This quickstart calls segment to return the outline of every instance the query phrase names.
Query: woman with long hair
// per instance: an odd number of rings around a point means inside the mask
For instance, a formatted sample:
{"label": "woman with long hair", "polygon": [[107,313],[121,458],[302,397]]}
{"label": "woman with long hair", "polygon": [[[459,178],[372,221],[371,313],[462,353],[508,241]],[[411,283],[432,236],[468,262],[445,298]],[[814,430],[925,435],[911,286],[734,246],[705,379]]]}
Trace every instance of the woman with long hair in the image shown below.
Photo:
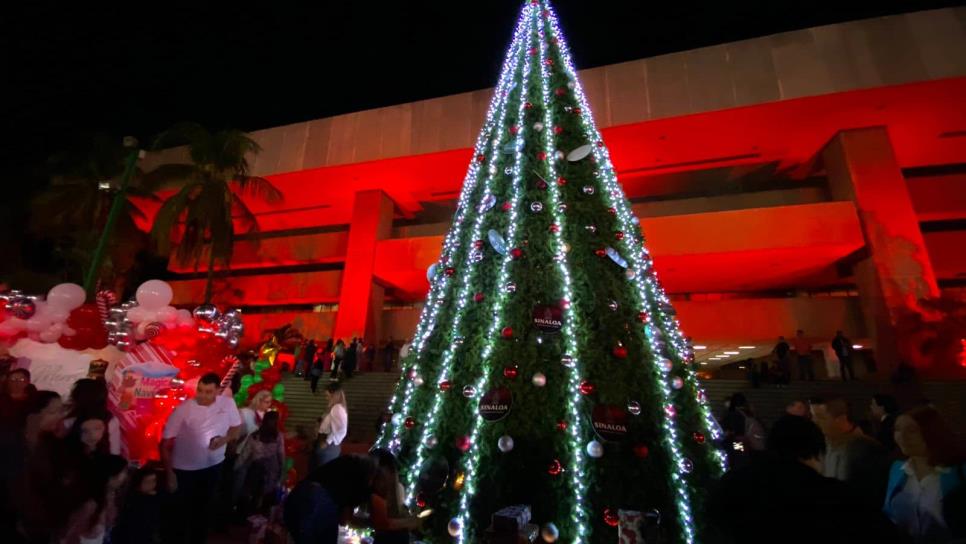
{"label": "woman with long hair", "polygon": [[72,428],[78,419],[87,418],[93,416],[104,420],[106,429],[108,449],[111,454],[117,455],[121,454],[121,435],[119,422],[108,409],[108,392],[105,380],[84,378],[76,381],[71,391],[68,403],[68,412],[64,423],[67,428]]}
{"label": "woman with long hair", "polygon": [[319,434],[313,459],[312,467],[319,467],[338,457],[341,453],[341,444],[347,433],[348,424],[347,405],[345,395],[339,382],[331,382],[326,389],[326,397],[328,404],[328,410],[326,414],[320,421]]}
{"label": "woman with long hair", "polygon": [[106,536],[110,531],[117,516],[117,497],[126,480],[127,463],[122,457],[108,454],[93,460],[89,469],[83,474],[80,484],[81,492],[79,499],[70,510],[64,526],[58,531],[57,543],[64,544],[99,544],[104,542]]}
{"label": "woman with long hair", "polygon": [[241,501],[240,508],[244,513],[262,511],[266,508],[273,505],[281,485],[285,456],[284,437],[279,428],[279,412],[271,411],[263,416],[260,427],[250,435],[243,445],[235,465],[235,503]]}
{"label": "woman with long hair", "polygon": [[369,501],[369,518],[365,524],[373,528],[374,532],[373,544],[405,544],[410,542],[410,531],[420,529],[422,525],[421,519],[410,516],[403,502],[405,492],[399,480],[399,468],[397,459],[389,450],[380,448],[369,453],[377,463],[378,471],[373,483],[373,491]]}
{"label": "woman with long hair", "polygon": [[893,522],[908,533],[916,543],[946,543],[966,535],[966,456],[956,441],[956,435],[933,406],[922,406],[900,415],[895,422],[895,440],[907,461],[895,461],[890,472],[884,508],[885,512]]}

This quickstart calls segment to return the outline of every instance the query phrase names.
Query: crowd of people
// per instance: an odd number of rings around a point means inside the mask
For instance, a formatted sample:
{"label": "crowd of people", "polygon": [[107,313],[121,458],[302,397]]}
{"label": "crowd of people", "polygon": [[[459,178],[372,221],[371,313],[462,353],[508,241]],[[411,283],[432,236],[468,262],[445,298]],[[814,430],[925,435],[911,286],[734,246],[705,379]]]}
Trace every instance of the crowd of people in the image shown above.
{"label": "crowd of people", "polygon": [[767,433],[744,395],[738,392],[729,399],[728,410],[721,423],[730,469],[711,494],[707,511],[718,542],[910,542],[916,544],[966,542],[966,456],[954,433],[934,406],[922,403],[900,412],[897,400],[889,395],[873,395],[869,408],[871,423],[865,431],[851,417],[849,403],[839,395],[792,401]]}
{"label": "crowd of people", "polygon": [[327,371],[331,379],[349,379],[358,371],[376,371],[380,366],[383,372],[391,372],[408,349],[408,342],[404,342],[399,348],[391,336],[379,350],[373,343],[354,337],[346,344],[345,340],[329,338],[323,345],[312,339],[303,340],[296,348],[294,354],[296,375],[301,376],[310,382],[313,393],[317,392],[319,380]]}
{"label": "crowd of people", "polygon": [[[748,360],[743,363],[747,371],[749,380],[755,388],[763,384],[773,384],[779,386],[786,386],[794,379],[801,381],[813,381],[817,380],[816,367],[816,353],[821,352],[828,369],[827,375],[831,378],[839,377],[844,381],[856,380],[855,365],[855,345],[840,329],[830,341],[817,345],[801,329],[789,340],[780,335],[771,352],[771,356],[757,361]],[[866,369],[869,373],[875,372],[874,361],[871,357],[865,357]]]}

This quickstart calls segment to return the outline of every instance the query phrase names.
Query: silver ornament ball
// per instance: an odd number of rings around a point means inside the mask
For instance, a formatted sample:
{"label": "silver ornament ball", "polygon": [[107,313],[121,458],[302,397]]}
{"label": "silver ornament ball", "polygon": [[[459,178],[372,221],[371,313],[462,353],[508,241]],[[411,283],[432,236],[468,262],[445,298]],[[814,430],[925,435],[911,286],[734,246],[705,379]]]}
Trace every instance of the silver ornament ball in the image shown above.
{"label": "silver ornament ball", "polygon": [[540,213],[543,209],[543,205],[541,202],[535,201],[530,204],[530,210],[535,213]]}
{"label": "silver ornament ball", "polygon": [[581,188],[584,195],[593,195],[595,192],[595,188],[590,185],[586,185]]}
{"label": "silver ornament ball", "polygon": [[629,401],[627,405],[627,409],[629,413],[636,416],[641,413],[641,404],[637,401]]}
{"label": "silver ornament ball", "polygon": [[501,452],[506,453],[512,451],[514,447],[514,442],[512,437],[508,435],[504,435],[498,438],[498,447]]}
{"label": "silver ornament ball", "polygon": [[574,368],[576,362],[573,356],[565,354],[561,358],[561,364],[568,368]]}
{"label": "silver ornament ball", "polygon": [[544,542],[548,543],[552,543],[556,542],[559,538],[559,531],[556,526],[552,523],[546,523],[541,529],[541,537]]}
{"label": "silver ornament ball", "polygon": [[546,385],[547,378],[543,373],[537,372],[532,377],[532,382],[534,386],[538,387],[542,387]]}
{"label": "silver ornament ball", "polygon": [[601,458],[604,454],[604,447],[598,440],[593,440],[588,443],[586,447],[586,451],[589,456],[593,458]]}

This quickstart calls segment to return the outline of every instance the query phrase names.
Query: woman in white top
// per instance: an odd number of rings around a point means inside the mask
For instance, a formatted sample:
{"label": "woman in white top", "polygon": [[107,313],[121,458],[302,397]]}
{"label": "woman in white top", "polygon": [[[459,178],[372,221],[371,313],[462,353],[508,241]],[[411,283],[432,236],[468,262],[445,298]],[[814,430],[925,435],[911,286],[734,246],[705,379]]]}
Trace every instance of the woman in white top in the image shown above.
{"label": "woman in white top", "polygon": [[271,391],[261,390],[256,393],[252,398],[248,406],[239,410],[243,424],[243,428],[240,436],[246,438],[260,428],[261,421],[265,414],[271,407],[273,399]]}
{"label": "woman in white top", "polygon": [[966,471],[963,453],[956,441],[955,434],[943,420],[937,410],[929,405],[912,410],[898,417],[895,426],[895,439],[903,454],[908,456],[908,460],[895,462],[892,468],[887,489],[884,511],[895,524],[906,531],[917,544],[947,543],[966,535],[966,506],[963,490],[966,485]]}
{"label": "woman in white top", "polygon": [[331,382],[326,389],[326,396],[328,403],[328,411],[324,418],[320,418],[319,436],[317,442],[312,465],[313,469],[321,466],[338,457],[342,451],[340,446],[346,435],[348,423],[347,409],[345,395],[339,382]]}

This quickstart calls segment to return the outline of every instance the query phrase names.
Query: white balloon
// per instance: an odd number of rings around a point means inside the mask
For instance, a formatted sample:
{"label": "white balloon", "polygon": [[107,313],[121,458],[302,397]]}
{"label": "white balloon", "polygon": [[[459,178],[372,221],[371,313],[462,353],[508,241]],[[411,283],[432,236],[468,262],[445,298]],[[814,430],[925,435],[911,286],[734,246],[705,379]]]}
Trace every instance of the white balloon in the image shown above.
{"label": "white balloon", "polygon": [[60,335],[60,331],[51,329],[47,329],[42,332],[38,335],[38,339],[42,342],[47,343],[51,343],[55,342],[59,339]]}
{"label": "white balloon", "polygon": [[171,286],[162,280],[148,280],[139,286],[136,293],[136,299],[140,305],[148,310],[152,310],[157,311],[164,307],[169,306],[173,297],[173,292]]}
{"label": "white balloon", "polygon": [[135,323],[143,322],[149,320],[152,316],[154,312],[151,312],[140,306],[138,306],[128,311],[127,316],[129,320]]}
{"label": "white balloon", "polygon": [[79,285],[71,283],[62,283],[52,288],[48,293],[46,300],[47,304],[53,308],[59,309],[68,312],[79,307],[84,303],[86,296],[84,289]]}
{"label": "white balloon", "polygon": [[186,309],[177,309],[177,322],[179,326],[194,326],[194,320],[192,316],[190,311]]}
{"label": "white balloon", "polygon": [[[157,320],[166,323],[171,323],[177,321],[179,317],[179,313],[177,309],[171,306],[166,306],[160,309],[159,309],[156,315]],[[190,312],[188,315],[190,316]]]}
{"label": "white balloon", "polygon": [[48,321],[41,317],[36,315],[30,319],[26,321],[26,330],[33,333],[40,333],[45,330],[48,326]]}

